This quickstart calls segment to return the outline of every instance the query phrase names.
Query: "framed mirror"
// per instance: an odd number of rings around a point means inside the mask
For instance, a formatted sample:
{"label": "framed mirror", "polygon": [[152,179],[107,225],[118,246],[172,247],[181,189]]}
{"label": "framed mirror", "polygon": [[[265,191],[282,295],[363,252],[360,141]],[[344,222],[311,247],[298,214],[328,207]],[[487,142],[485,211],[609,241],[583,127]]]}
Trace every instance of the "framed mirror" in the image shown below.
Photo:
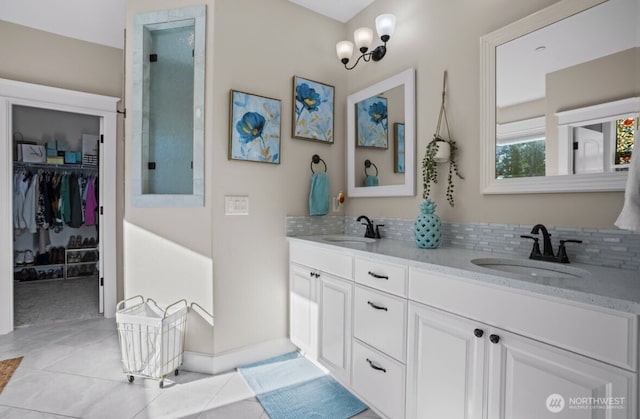
{"label": "framed mirror", "polygon": [[640,30],[637,24],[640,18],[640,0],[563,0],[555,4],[481,38],[481,102],[480,106],[482,191],[486,194],[621,191],[625,188],[629,160],[637,134],[640,109]]}
{"label": "framed mirror", "polygon": [[205,25],[206,6],[193,6],[182,8],[149,12],[136,15],[134,30],[133,94],[134,108],[132,112],[133,123],[132,204],[138,207],[184,207],[204,205],[204,96]]}
{"label": "framed mirror", "polygon": [[415,196],[415,169],[416,163],[415,151],[416,143],[415,130],[415,69],[409,69],[347,96],[347,168],[348,196],[356,197]]}

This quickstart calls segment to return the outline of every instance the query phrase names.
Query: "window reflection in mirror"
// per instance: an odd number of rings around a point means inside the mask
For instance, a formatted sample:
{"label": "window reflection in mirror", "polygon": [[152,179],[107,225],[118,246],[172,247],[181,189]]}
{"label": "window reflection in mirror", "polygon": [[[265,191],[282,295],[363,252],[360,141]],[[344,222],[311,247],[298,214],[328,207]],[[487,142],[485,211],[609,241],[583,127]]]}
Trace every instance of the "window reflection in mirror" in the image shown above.
{"label": "window reflection in mirror", "polygon": [[[504,178],[612,172],[626,169],[633,147],[633,135],[637,125],[637,112],[632,106],[616,113],[605,107],[595,109],[596,105],[616,103],[620,100],[638,97],[640,50],[637,21],[639,6],[639,0],[610,0],[497,46],[495,54],[496,76],[496,115],[495,178]],[[582,120],[575,118],[566,124],[567,114],[583,112]]]}

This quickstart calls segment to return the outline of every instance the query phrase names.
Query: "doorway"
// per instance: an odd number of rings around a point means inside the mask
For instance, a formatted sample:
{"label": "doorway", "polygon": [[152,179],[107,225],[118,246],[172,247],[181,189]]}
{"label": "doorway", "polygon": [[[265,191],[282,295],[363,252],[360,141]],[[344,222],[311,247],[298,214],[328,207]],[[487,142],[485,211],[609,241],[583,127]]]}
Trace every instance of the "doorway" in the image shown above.
{"label": "doorway", "polygon": [[99,196],[101,173],[98,157],[98,146],[101,136],[101,118],[97,116],[15,104],[11,108],[11,128],[13,144],[13,211],[14,327],[34,326],[60,321],[83,320],[102,316],[104,309],[103,288],[100,284]]}
{"label": "doorway", "polygon": [[[1,214],[11,214],[0,219],[0,334],[8,333],[16,326],[39,324],[54,321],[115,315],[116,293],[116,193],[116,104],[119,99],[38,85],[0,79],[0,130],[4,138],[0,179]],[[24,197],[34,202],[34,206],[27,205],[15,186],[18,181],[24,190]],[[66,192],[75,196],[62,203],[62,185],[66,185]],[[37,192],[27,196],[28,188],[37,186]],[[40,189],[57,198],[44,197]],[[32,219],[28,208],[34,208],[35,215]],[[44,214],[47,207],[51,213]]]}

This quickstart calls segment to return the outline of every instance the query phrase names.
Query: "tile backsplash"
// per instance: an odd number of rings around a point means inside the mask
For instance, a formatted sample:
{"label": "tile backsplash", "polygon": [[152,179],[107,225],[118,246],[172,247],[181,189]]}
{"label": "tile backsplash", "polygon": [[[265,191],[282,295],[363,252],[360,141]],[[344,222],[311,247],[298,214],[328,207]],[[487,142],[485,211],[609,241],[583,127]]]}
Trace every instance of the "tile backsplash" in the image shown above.
{"label": "tile backsplash", "polygon": [[[623,230],[553,227],[547,227],[551,236],[554,250],[557,251],[560,239],[573,239],[582,240],[582,244],[566,243],[569,260],[582,263],[631,270],[640,270],[640,235]],[[443,223],[442,245],[523,257],[529,256],[533,241],[519,237],[530,234],[533,225],[477,223]],[[330,234],[364,235],[364,227],[353,217],[330,216],[326,217],[290,216],[287,220],[286,234],[290,236]],[[383,238],[414,242],[413,227],[414,220],[393,218],[378,218],[373,221],[377,224],[385,224],[380,229]]]}

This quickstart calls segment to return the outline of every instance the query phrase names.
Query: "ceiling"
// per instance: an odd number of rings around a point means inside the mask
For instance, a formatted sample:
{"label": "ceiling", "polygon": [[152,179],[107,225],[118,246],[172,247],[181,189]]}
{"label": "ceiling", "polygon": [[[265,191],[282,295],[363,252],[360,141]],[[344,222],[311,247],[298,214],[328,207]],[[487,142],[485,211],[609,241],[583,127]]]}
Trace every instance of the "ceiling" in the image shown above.
{"label": "ceiling", "polygon": [[[124,31],[126,16],[125,0],[1,0],[0,5],[0,20],[11,22],[68,37],[122,49],[124,45]],[[289,0],[291,2],[341,22],[346,22],[375,0]]]}
{"label": "ceiling", "polygon": [[288,0],[293,3],[294,3],[318,13],[327,16],[340,22],[345,23],[375,0]]}
{"label": "ceiling", "polygon": [[125,8],[125,0],[26,0],[14,1],[2,0],[0,4],[0,19],[18,24],[69,37],[122,49],[124,45],[124,30],[126,17]]}

